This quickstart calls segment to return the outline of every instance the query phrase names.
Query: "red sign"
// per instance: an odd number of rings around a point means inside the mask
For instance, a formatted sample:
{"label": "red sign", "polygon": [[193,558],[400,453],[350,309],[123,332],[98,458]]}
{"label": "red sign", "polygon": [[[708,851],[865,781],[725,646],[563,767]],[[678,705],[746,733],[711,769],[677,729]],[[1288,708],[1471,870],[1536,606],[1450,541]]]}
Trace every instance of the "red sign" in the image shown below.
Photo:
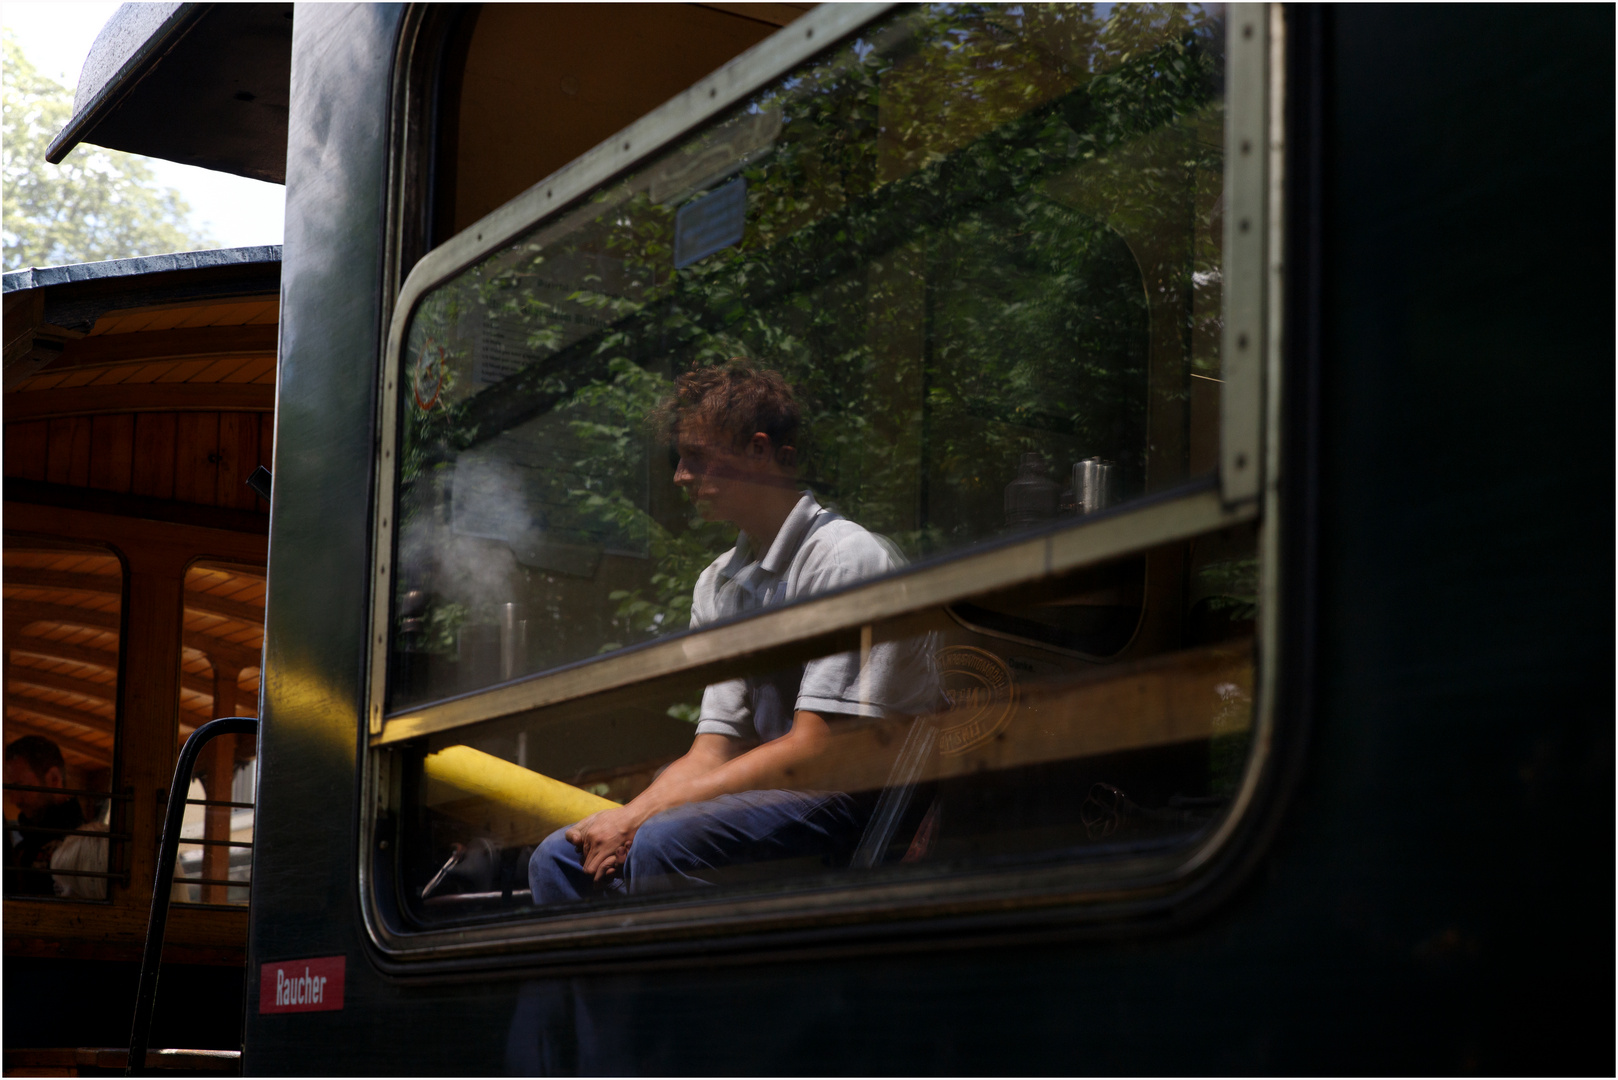
{"label": "red sign", "polygon": [[261,968],[260,1013],[279,1013],[341,1010],[343,1006],[346,956],[336,956],[264,963]]}

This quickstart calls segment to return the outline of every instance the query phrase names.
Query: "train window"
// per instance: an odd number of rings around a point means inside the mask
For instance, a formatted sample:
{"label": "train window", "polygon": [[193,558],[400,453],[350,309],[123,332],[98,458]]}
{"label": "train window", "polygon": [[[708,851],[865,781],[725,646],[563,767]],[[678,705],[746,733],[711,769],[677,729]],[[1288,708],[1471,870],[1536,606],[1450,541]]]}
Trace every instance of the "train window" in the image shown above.
{"label": "train window", "polygon": [[[265,579],[261,568],[204,560],[189,567],[183,592],[185,612],[181,658],[181,692],[180,741],[210,719],[228,716],[256,716],[264,613]],[[245,905],[248,901],[257,771],[256,742],[250,736],[218,736],[206,746],[189,783],[173,896],[178,902]]]}
{"label": "train window", "polygon": [[106,900],[110,881],[128,874],[127,823],[113,788],[124,571],[120,558],[108,549],[8,535],[4,543],[4,611],[6,628],[5,723],[6,896]]}
{"label": "train window", "polygon": [[1217,448],[1221,130],[1220,52],[1212,18],[1191,8],[1099,21],[1074,10],[944,7],[901,16],[766,87],[697,134],[427,294],[411,319],[399,384],[400,453],[392,708],[414,706],[689,630],[695,576],[732,544],[723,523],[697,524],[647,415],[681,372],[744,355],[765,364],[791,385],[805,421],[793,435],[797,482],[894,546],[893,566],[948,554],[1167,489],[1213,467]]}
{"label": "train window", "polygon": [[[866,24],[829,5],[748,56],[769,69],[727,103],[720,74],[429,255],[407,281],[389,338],[370,726],[388,908],[417,929],[540,916],[579,929],[683,919],[669,899],[748,903],[817,884],[855,905],[934,901],[942,881],[981,891],[997,872],[1057,865],[1109,878],[1164,870],[1225,831],[1255,761],[1261,509],[1231,478],[1254,458],[1248,420],[1260,415],[1250,344],[1264,264],[1251,256],[1265,206],[1264,169],[1235,166],[1225,148],[1264,143],[1266,32],[1228,33],[1225,9],[1208,5],[905,6]],[[702,98],[719,99],[704,119],[682,121]]]}

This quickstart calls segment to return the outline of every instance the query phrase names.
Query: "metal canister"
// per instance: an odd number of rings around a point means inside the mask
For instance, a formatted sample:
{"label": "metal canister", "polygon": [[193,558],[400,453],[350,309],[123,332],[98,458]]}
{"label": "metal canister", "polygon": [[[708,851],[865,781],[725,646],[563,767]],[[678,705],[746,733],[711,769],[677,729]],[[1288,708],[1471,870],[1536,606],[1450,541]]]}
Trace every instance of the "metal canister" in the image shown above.
{"label": "metal canister", "polygon": [[1115,486],[1116,466],[1097,457],[1089,457],[1073,465],[1073,489],[1079,512],[1086,514],[1105,509],[1115,501]]}
{"label": "metal canister", "polygon": [[1007,525],[1011,527],[1026,526],[1053,519],[1057,514],[1060,490],[1058,485],[1046,475],[1047,466],[1044,457],[1038,453],[1030,452],[1023,455],[1017,476],[1005,489],[1004,504]]}
{"label": "metal canister", "polygon": [[500,608],[500,621],[501,681],[508,681],[526,672],[527,660],[527,620],[520,617],[519,605],[513,602],[506,602]]}

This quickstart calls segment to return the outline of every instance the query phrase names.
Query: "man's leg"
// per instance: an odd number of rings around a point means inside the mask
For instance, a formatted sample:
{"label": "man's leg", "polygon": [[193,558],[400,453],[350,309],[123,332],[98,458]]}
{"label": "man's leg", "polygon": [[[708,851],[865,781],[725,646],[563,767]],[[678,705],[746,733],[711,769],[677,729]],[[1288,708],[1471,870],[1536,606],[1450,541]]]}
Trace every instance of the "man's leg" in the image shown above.
{"label": "man's leg", "polygon": [[586,899],[602,891],[619,891],[623,885],[615,879],[598,884],[583,870],[576,847],[565,837],[570,825],[554,831],[534,851],[529,862],[529,879],[533,901],[541,905],[574,902]]}
{"label": "man's leg", "polygon": [[770,790],[725,795],[709,801],[684,805],[653,817],[636,832],[625,867],[630,894],[715,884],[705,872],[731,866],[813,855],[844,859],[852,852],[870,816],[870,802],[841,793]]}

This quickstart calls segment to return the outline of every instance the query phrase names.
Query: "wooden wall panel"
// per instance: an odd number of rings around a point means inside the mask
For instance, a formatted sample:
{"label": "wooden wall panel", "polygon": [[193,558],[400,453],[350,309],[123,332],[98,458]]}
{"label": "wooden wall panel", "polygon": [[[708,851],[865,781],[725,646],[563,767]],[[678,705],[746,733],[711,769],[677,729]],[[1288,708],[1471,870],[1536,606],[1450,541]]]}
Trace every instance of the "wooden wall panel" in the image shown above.
{"label": "wooden wall panel", "polygon": [[222,413],[219,424],[219,456],[217,505],[251,510],[256,508],[256,497],[251,489],[246,486],[246,481],[258,464],[259,418],[255,413]]}
{"label": "wooden wall panel", "polygon": [[173,497],[177,500],[208,505],[217,505],[219,477],[220,413],[183,413],[178,416]]}
{"label": "wooden wall panel", "polygon": [[91,423],[90,487],[127,494],[131,489],[135,433],[135,416],[131,414],[95,416]]}
{"label": "wooden wall panel", "polygon": [[88,417],[66,417],[48,421],[47,456],[45,478],[48,482],[78,486],[88,485],[91,428]]}
{"label": "wooden wall panel", "polygon": [[5,474],[20,479],[266,513],[269,506],[246,486],[246,480],[258,466],[272,467],[273,415],[250,411],[181,413],[119,413],[16,422],[4,426]]}
{"label": "wooden wall panel", "polygon": [[174,497],[175,451],[178,413],[145,413],[137,416],[136,421],[132,476],[132,494],[168,499]]}
{"label": "wooden wall panel", "polygon": [[48,426],[47,420],[5,425],[4,441],[4,475],[42,482],[45,478]]}

